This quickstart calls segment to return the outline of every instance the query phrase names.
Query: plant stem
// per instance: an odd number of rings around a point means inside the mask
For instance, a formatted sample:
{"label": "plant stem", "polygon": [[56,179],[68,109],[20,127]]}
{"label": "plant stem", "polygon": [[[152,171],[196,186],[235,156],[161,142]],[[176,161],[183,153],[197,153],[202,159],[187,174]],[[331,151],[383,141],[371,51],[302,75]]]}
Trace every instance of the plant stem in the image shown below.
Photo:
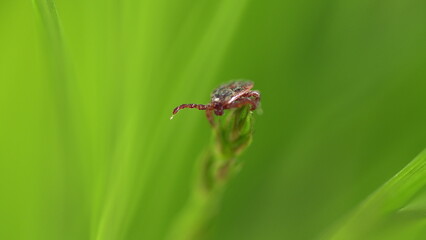
{"label": "plant stem", "polygon": [[213,128],[213,137],[211,146],[204,152],[199,160],[197,170],[196,183],[189,199],[186,205],[176,221],[167,239],[180,240],[198,240],[203,238],[209,227],[211,220],[217,213],[222,197],[224,191],[231,176],[239,170],[239,165],[236,158],[251,144],[253,129],[253,115],[248,106],[232,110],[225,116],[217,119],[217,123]]}

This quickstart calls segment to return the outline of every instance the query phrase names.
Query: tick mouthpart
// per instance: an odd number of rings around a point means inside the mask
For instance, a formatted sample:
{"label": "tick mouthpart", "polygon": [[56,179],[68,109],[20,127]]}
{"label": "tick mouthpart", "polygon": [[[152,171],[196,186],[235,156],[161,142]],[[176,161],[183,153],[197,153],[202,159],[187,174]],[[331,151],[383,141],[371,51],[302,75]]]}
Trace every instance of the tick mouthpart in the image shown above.
{"label": "tick mouthpart", "polygon": [[224,113],[225,112],[221,109],[218,109],[214,110],[214,111],[217,116],[222,116]]}

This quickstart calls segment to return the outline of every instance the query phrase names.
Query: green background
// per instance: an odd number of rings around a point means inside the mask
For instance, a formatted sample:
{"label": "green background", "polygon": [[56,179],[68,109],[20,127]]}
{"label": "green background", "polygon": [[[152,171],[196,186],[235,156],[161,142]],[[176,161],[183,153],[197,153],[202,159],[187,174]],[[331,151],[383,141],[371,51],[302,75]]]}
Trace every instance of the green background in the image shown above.
{"label": "green background", "polygon": [[[251,79],[262,94],[262,114],[256,116],[254,141],[240,159],[244,164],[242,171],[229,183],[220,211],[205,239],[315,239],[321,237],[355,209],[368,196],[399,171],[426,147],[426,2],[422,0],[340,0],[265,1],[245,0],[157,0],[55,1],[57,17],[51,0],[1,1],[0,8],[0,239],[164,239],[191,191],[196,158],[210,141],[211,131],[203,112],[183,109],[171,122],[169,118],[173,108],[182,103],[207,103],[211,91],[218,85],[231,79]],[[419,201],[423,207],[418,217],[400,220],[395,226],[414,224],[421,230],[392,235],[384,239],[422,239],[426,237],[425,224],[426,198]]]}

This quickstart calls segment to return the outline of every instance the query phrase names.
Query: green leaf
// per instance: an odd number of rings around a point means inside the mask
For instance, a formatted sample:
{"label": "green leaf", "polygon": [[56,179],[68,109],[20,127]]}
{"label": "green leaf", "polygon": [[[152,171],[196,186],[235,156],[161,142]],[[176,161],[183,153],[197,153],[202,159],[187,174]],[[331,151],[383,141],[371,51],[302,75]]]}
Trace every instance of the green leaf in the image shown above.
{"label": "green leaf", "polygon": [[424,236],[426,227],[426,196],[425,192],[426,180],[426,149],[412,161],[361,204],[350,216],[336,227],[325,239],[339,240],[342,239],[349,240],[354,239],[424,239],[420,236]]}

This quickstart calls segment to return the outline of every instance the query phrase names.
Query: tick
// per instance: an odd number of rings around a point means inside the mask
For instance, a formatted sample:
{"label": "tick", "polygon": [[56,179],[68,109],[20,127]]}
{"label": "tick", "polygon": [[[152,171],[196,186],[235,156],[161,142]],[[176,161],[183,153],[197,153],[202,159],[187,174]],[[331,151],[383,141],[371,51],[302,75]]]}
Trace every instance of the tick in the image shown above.
{"label": "tick", "polygon": [[250,110],[254,110],[257,108],[260,101],[260,95],[259,91],[251,90],[255,84],[251,81],[246,81],[241,80],[237,81],[233,81],[222,85],[215,89],[211,94],[211,98],[210,103],[205,105],[201,104],[183,104],[177,107],[173,110],[173,114],[170,119],[172,119],[181,109],[188,108],[196,108],[199,110],[206,110],[206,116],[212,126],[214,126],[214,122],[213,113],[218,116],[223,116],[224,110],[228,109],[239,108],[245,105],[251,105]]}

